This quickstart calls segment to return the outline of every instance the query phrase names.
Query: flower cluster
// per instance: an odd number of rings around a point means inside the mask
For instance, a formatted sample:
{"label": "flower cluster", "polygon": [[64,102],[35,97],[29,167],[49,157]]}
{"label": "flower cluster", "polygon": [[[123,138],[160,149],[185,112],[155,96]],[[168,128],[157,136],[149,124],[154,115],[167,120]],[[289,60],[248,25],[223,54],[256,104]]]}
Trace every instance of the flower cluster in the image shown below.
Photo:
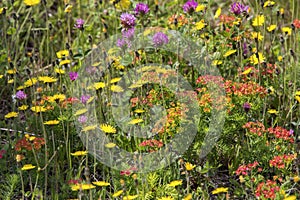
{"label": "flower cluster", "polygon": [[266,132],[265,126],[260,122],[256,121],[257,122],[249,122],[244,125],[243,128],[247,129],[247,131],[248,131],[252,134],[256,135],[261,136]]}
{"label": "flower cluster", "polygon": [[36,137],[29,138],[25,137],[21,139],[17,141],[17,142],[15,146],[15,150],[17,151],[21,151],[22,149],[31,151],[32,150],[32,146],[35,150],[39,150],[42,146],[43,144],[44,146],[45,142],[44,138]]}
{"label": "flower cluster", "polygon": [[276,138],[286,140],[292,143],[294,143],[294,139],[293,132],[292,130],[289,131],[279,126],[278,126],[274,128],[271,128],[273,127],[268,128],[268,132],[271,134],[273,134]]}
{"label": "flower cluster", "polygon": [[236,175],[246,175],[252,170],[258,166],[259,164],[256,160],[255,162],[247,164],[248,165],[240,165],[236,171],[235,170]]}
{"label": "flower cluster", "polygon": [[280,189],[281,188],[277,185],[276,181],[268,180],[265,182],[263,182],[259,183],[255,191],[255,194],[257,198],[261,198],[262,197],[268,199],[274,199],[276,198],[276,194]]}
{"label": "flower cluster", "polygon": [[295,159],[296,159],[297,154],[296,156],[296,154],[292,154],[288,155],[284,155],[274,156],[272,160],[269,161],[269,163],[271,167],[275,167],[279,169],[283,169],[288,165]]}

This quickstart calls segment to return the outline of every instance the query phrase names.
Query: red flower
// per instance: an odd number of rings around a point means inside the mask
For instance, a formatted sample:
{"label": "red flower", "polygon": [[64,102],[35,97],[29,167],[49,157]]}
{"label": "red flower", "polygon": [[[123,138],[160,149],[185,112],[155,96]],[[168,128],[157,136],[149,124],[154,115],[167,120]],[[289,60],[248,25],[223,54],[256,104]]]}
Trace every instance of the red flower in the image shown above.
{"label": "red flower", "polygon": [[300,20],[299,19],[295,19],[293,22],[293,24],[295,27],[296,28],[300,28]]}

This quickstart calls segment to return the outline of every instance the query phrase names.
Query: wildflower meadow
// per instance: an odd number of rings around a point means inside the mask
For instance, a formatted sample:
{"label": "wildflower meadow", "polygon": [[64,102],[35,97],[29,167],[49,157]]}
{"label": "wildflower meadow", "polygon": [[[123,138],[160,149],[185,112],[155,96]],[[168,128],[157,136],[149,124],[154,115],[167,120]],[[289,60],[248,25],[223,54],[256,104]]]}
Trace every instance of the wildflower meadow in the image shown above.
{"label": "wildflower meadow", "polygon": [[293,200],[300,199],[300,80],[300,0],[294,0],[213,0],[149,0],[145,1],[119,0],[1,0],[0,5],[0,80],[1,86],[0,139],[0,199],[7,200],[13,199],[96,200],[116,199],[127,200],[201,200],[228,199]]}

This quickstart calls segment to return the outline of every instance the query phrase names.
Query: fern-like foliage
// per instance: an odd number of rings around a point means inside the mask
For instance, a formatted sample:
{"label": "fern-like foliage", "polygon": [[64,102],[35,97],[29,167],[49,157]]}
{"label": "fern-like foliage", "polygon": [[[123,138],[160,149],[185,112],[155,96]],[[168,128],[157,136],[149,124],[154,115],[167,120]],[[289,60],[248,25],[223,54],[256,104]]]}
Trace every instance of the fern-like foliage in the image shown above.
{"label": "fern-like foliage", "polygon": [[1,184],[0,185],[0,199],[6,200],[10,200],[13,199],[14,191],[18,185],[19,183],[19,176],[15,174],[10,174],[12,175],[7,175],[7,176],[3,183]]}

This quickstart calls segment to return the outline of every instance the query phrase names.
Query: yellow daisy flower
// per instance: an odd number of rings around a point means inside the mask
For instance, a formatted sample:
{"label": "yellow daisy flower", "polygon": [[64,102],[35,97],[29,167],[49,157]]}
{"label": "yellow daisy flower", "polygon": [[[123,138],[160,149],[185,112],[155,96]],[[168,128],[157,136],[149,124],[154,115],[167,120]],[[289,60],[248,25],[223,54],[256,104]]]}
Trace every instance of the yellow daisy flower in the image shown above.
{"label": "yellow daisy flower", "polygon": [[31,170],[29,169],[33,169],[37,166],[33,166],[32,164],[25,164],[21,169],[22,171]]}
{"label": "yellow daisy flower", "polygon": [[271,32],[276,29],[277,26],[275,25],[269,25],[271,26],[267,27],[267,29],[270,33]]}
{"label": "yellow daisy flower", "polygon": [[72,10],[73,6],[71,5],[67,5],[64,11],[66,13],[70,13]]}
{"label": "yellow daisy flower", "polygon": [[70,64],[72,62],[69,60],[62,60],[61,62],[60,60],[59,66],[65,65],[66,64]]}
{"label": "yellow daisy flower", "polygon": [[218,188],[212,191],[212,194],[227,193],[228,192],[228,188],[221,187],[219,188]]}
{"label": "yellow daisy flower", "polygon": [[69,56],[69,51],[67,50],[61,50],[57,52],[56,53],[57,58],[61,59],[61,58]]}
{"label": "yellow daisy flower", "polygon": [[190,171],[196,167],[197,166],[192,164],[188,162],[186,164],[185,162],[185,167],[187,171]]}
{"label": "yellow daisy flower", "polygon": [[283,33],[288,34],[286,35],[291,35],[292,33],[292,29],[288,27],[282,27],[281,29]]}
{"label": "yellow daisy flower", "polygon": [[101,82],[96,82],[98,83],[94,83],[93,87],[95,88],[93,89],[99,90],[97,89],[104,88],[105,87],[105,83]]}
{"label": "yellow daisy flower", "polygon": [[274,109],[270,109],[269,111],[268,109],[268,113],[273,114],[278,114],[278,111]]}
{"label": "yellow daisy flower", "polygon": [[35,107],[31,107],[31,110],[34,112],[38,113],[39,112],[44,112],[48,110],[44,107],[42,106],[33,106]]}
{"label": "yellow daisy flower", "polygon": [[173,181],[167,185],[171,186],[169,187],[175,187],[179,185],[182,185],[182,180],[176,180],[174,181]]}
{"label": "yellow daisy flower", "polygon": [[74,116],[78,116],[83,114],[87,112],[89,110],[85,108],[83,109],[81,109],[75,112]]}
{"label": "yellow daisy flower", "polygon": [[57,74],[65,74],[65,70],[57,68],[54,69]]}
{"label": "yellow daisy flower", "polygon": [[222,56],[227,57],[235,53],[236,53],[237,50],[230,50],[228,51]]}
{"label": "yellow daisy flower", "polygon": [[129,7],[131,3],[130,0],[110,0],[110,3],[114,5],[116,9],[123,10],[127,10]]}
{"label": "yellow daisy flower", "polygon": [[30,106],[26,105],[23,105],[19,107],[18,106],[18,110],[24,111],[25,110]]}
{"label": "yellow daisy flower", "polygon": [[108,124],[101,124],[100,127],[101,130],[106,133],[116,133],[116,129],[112,126]]}
{"label": "yellow daisy flower", "polygon": [[273,1],[267,0],[264,4],[263,7],[265,7],[263,8],[272,6],[276,3]]}
{"label": "yellow daisy flower", "polygon": [[70,154],[73,156],[84,156],[88,154],[88,151],[77,151],[73,153]]}
{"label": "yellow daisy flower", "polygon": [[139,118],[131,120],[128,124],[133,124],[131,125],[135,124],[145,121],[142,119]]}
{"label": "yellow daisy flower", "polygon": [[124,196],[123,199],[124,200],[132,200],[137,198],[139,196],[137,195],[126,195],[128,196]]}
{"label": "yellow daisy flower", "polygon": [[95,182],[91,182],[95,185],[100,186],[109,186],[110,184],[110,183],[103,181],[99,181]]}
{"label": "yellow daisy flower", "polygon": [[162,197],[157,200],[173,200],[173,197],[169,196],[167,197]]}
{"label": "yellow daisy flower", "polygon": [[87,126],[82,129],[83,132],[92,131],[90,130],[95,130],[97,127],[97,125],[89,125],[91,126]]}
{"label": "yellow daisy flower", "polygon": [[207,25],[203,19],[199,21],[200,22],[195,23],[195,29],[197,30],[201,30]]}
{"label": "yellow daisy flower", "polygon": [[112,85],[111,87],[111,91],[114,92],[123,92],[124,90],[121,86],[117,85]]}
{"label": "yellow daisy flower", "polygon": [[111,79],[110,83],[114,83],[118,82],[123,78],[120,77],[115,78]]}
{"label": "yellow daisy flower", "polygon": [[105,147],[109,148],[113,148],[117,145],[114,143],[108,143],[104,145],[106,146]]}
{"label": "yellow daisy flower", "polygon": [[49,125],[55,125],[59,124],[59,121],[57,120],[50,120],[45,122],[42,124]]}
{"label": "yellow daisy flower", "polygon": [[253,39],[257,39],[258,41],[262,41],[264,37],[262,36],[260,32],[251,32],[252,38]]}
{"label": "yellow daisy flower", "polygon": [[91,184],[75,184],[77,185],[72,185],[71,188],[72,191],[85,190],[87,190],[92,189],[97,187]]}
{"label": "yellow daisy flower", "polygon": [[32,6],[36,5],[40,3],[40,0],[24,0],[24,4],[28,6]]}
{"label": "yellow daisy flower", "polygon": [[205,10],[206,6],[204,4],[200,4],[196,7],[195,12],[200,12],[204,10]]}
{"label": "yellow daisy flower", "polygon": [[37,78],[39,79],[39,81],[46,83],[52,83],[57,81],[57,79],[52,77],[46,76],[41,76]]}
{"label": "yellow daisy flower", "polygon": [[262,26],[263,25],[265,21],[265,17],[262,15],[258,15],[257,18],[256,16],[252,22],[252,25],[255,26]]}
{"label": "yellow daisy flower", "polygon": [[192,198],[192,194],[187,194],[189,195],[185,196],[183,200],[191,200]]}
{"label": "yellow daisy flower", "polygon": [[29,87],[36,84],[37,83],[37,79],[35,78],[31,78],[33,79],[30,79],[24,82],[24,86],[27,87]]}
{"label": "yellow daisy flower", "polygon": [[4,116],[4,117],[8,119],[10,118],[14,118],[18,116],[18,113],[16,112],[11,112],[7,114]]}
{"label": "yellow daisy flower", "polygon": [[123,192],[123,190],[120,190],[116,192],[111,196],[114,197],[119,197]]}

